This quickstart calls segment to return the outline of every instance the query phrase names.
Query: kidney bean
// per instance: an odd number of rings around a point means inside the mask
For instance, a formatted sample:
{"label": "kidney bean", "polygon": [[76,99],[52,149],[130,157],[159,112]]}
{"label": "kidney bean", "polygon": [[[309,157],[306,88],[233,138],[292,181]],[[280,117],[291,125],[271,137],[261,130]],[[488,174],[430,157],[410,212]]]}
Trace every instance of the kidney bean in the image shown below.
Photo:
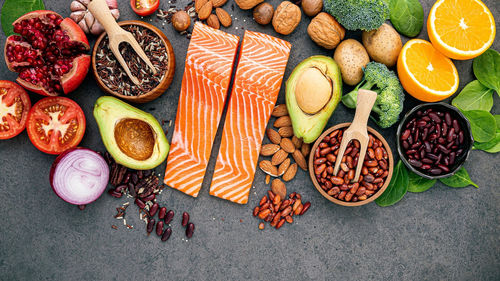
{"label": "kidney bean", "polygon": [[136,197],[137,195],[137,193],[135,191],[135,187],[133,183],[129,182],[127,185],[129,194],[133,197]]}
{"label": "kidney bean", "polygon": [[161,241],[165,242],[166,241],[168,240],[172,233],[172,230],[169,226],[164,232],[162,236],[161,237]]}
{"label": "kidney bean", "polygon": [[159,219],[164,219],[166,214],[166,210],[167,211],[166,207],[162,207],[159,209],[159,213],[158,215]]}
{"label": "kidney bean", "polygon": [[450,114],[448,113],[450,112],[446,112],[445,115],[445,120],[447,125],[450,126],[452,125],[452,119]]}
{"label": "kidney bean", "polygon": [[146,205],[145,204],[143,201],[138,198],[136,198],[134,202],[140,209],[144,209]]}
{"label": "kidney bean", "polygon": [[149,211],[149,214],[151,217],[155,217],[154,216],[158,210],[159,206],[158,203],[154,203],[151,207]]}
{"label": "kidney bean", "polygon": [[182,226],[184,227],[188,224],[189,220],[189,214],[187,212],[183,212],[182,217]]}
{"label": "kidney bean", "polygon": [[444,165],[440,164],[438,164],[438,167],[445,172],[449,172],[450,171],[448,167]]}
{"label": "kidney bean", "polygon": [[344,181],[341,177],[331,177],[331,179],[330,179],[333,184],[336,185],[341,185],[345,182]]}
{"label": "kidney bean", "polygon": [[319,158],[315,160],[314,159],[314,164],[317,165],[319,165],[324,163],[328,160],[326,159],[328,158],[322,157],[320,158]]}
{"label": "kidney bean", "polygon": [[303,209],[301,210],[300,215],[304,215],[307,212],[311,205],[311,204],[309,201],[303,204]]}
{"label": "kidney bean", "polygon": [[188,239],[192,237],[194,233],[195,227],[196,226],[192,223],[190,223],[187,225],[186,232],[186,236]]}
{"label": "kidney bean", "polygon": [[173,210],[169,210],[166,214],[164,221],[165,221],[165,224],[170,224],[170,223],[172,220],[174,216],[174,212]]}
{"label": "kidney bean", "polygon": [[323,164],[320,165],[315,168],[315,174],[320,174],[325,170],[326,166],[327,165],[323,163]]}
{"label": "kidney bean", "polygon": [[348,202],[351,201],[353,194],[349,192],[349,193],[346,194],[344,198],[344,200]]}
{"label": "kidney bean", "polygon": [[153,230],[155,224],[155,220],[153,219],[149,219],[148,223],[147,224],[147,233],[150,234]]}
{"label": "kidney bean", "polygon": [[142,200],[145,202],[151,201],[155,199],[155,194],[154,193],[150,194],[150,195],[143,198]]}
{"label": "kidney bean", "polygon": [[158,223],[156,225],[156,233],[158,236],[162,236],[163,232],[163,230],[164,222],[162,221],[158,221]]}
{"label": "kidney bean", "polygon": [[429,172],[434,175],[437,175],[442,173],[442,170],[439,168],[433,168],[435,169],[430,169]]}

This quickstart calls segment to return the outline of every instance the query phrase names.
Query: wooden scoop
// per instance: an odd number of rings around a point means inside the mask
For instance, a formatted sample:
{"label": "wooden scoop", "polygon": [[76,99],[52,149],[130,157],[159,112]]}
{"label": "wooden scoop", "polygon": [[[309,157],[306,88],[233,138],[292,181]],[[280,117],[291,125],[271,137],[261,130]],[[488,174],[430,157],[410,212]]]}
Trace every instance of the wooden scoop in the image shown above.
{"label": "wooden scoop", "polygon": [[369,139],[367,128],[368,119],[372,108],[377,97],[377,93],[369,90],[364,90],[362,89],[358,91],[356,111],[354,119],[349,128],[344,131],[341,144],[339,150],[336,160],[334,170],[334,175],[337,175],[343,156],[349,142],[355,139],[360,142],[360,148],[358,162],[355,175],[353,182],[358,182],[362,168],[368,145]]}
{"label": "wooden scoop", "polygon": [[157,71],[151,62],[132,34],[130,32],[126,31],[119,26],[112,15],[105,0],[93,0],[88,6],[89,10],[96,19],[101,23],[108,35],[109,41],[109,46],[114,55],[133,83],[137,85],[141,84],[137,78],[132,74],[119,50],[120,43],[125,42],[130,44],[135,51],[146,63],[152,70],[155,75]]}

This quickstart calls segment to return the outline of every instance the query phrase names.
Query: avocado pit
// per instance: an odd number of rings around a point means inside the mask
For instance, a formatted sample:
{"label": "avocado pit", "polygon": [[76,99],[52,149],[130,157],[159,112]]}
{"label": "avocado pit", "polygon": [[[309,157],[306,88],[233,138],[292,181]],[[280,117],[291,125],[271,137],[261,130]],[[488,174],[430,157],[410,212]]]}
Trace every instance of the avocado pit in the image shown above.
{"label": "avocado pit", "polygon": [[155,142],[155,135],[150,125],[146,122],[138,119],[128,118],[121,119],[115,126],[114,133],[115,140],[118,146],[121,151],[128,156],[136,160],[143,161],[149,159],[153,154]]}
{"label": "avocado pit", "polygon": [[313,115],[317,113],[327,105],[333,95],[333,83],[330,77],[325,74],[322,70],[317,67],[314,66],[304,69],[298,78],[295,89],[295,95],[298,106],[304,113]]}

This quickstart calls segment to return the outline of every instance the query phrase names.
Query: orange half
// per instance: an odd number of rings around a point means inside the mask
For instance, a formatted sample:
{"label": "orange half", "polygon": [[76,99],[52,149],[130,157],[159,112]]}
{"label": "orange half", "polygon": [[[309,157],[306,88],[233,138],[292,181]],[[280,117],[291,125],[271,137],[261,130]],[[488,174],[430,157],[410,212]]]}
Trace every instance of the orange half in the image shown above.
{"label": "orange half", "polygon": [[457,91],[459,83],[459,78],[457,70],[452,61],[436,50],[430,42],[420,39],[411,39],[403,47],[398,59],[397,66],[398,75],[403,88],[410,94],[417,99],[427,102],[431,102],[440,101],[452,95]]}
{"label": "orange half", "polygon": [[427,26],[428,33],[430,40],[436,49],[448,57],[459,60],[464,60],[473,58],[478,56],[487,50],[492,44],[495,38],[496,30],[494,17],[486,5],[481,0],[438,0],[432,7],[428,17]]}

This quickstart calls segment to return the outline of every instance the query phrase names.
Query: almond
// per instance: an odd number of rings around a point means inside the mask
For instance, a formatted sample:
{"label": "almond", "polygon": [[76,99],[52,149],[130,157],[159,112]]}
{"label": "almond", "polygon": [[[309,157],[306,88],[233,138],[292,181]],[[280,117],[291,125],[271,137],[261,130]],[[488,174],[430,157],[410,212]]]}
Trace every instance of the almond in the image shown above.
{"label": "almond", "polygon": [[303,143],[301,147],[301,151],[304,157],[307,157],[309,154],[311,149],[309,144],[305,143]]}
{"label": "almond", "polygon": [[198,13],[203,6],[204,5],[209,1],[207,0],[196,0],[195,3],[195,12]]}
{"label": "almond", "polygon": [[198,17],[200,20],[204,20],[208,18],[210,15],[212,11],[213,5],[211,0],[210,0],[204,4],[200,9],[198,13]]}
{"label": "almond", "polygon": [[212,0],[213,2],[213,6],[216,7],[220,7],[224,5],[227,1],[228,0]]}
{"label": "almond", "polygon": [[287,127],[283,127],[279,128],[278,133],[279,133],[281,137],[286,137],[288,138],[293,136],[294,135],[293,131],[293,127],[289,126],[285,126]]}
{"label": "almond", "polygon": [[220,28],[220,24],[218,19],[216,15],[211,13],[207,20],[207,25],[215,29],[219,29]]}
{"label": "almond", "polygon": [[292,142],[294,145],[296,149],[300,149],[302,145],[302,140],[298,138],[295,136],[292,137]]}
{"label": "almond", "polygon": [[290,158],[287,158],[286,160],[282,162],[278,168],[278,176],[280,176],[284,174],[288,169],[291,163],[291,162]]}
{"label": "almond", "polygon": [[292,126],[291,120],[289,116],[281,116],[283,117],[279,117],[274,123],[274,127],[279,128],[283,127]]}
{"label": "almond", "polygon": [[267,128],[266,133],[270,141],[275,144],[280,144],[281,140],[281,135],[280,137],[279,133],[272,129],[268,129]]}
{"label": "almond", "polygon": [[305,158],[303,154],[299,150],[295,150],[292,156],[299,167],[306,171],[308,170],[307,163]]}
{"label": "almond", "polygon": [[282,149],[279,150],[279,151],[274,154],[271,160],[271,164],[274,165],[278,165],[280,164],[287,159],[288,155],[289,154]]}
{"label": "almond", "polygon": [[289,166],[289,167],[285,172],[282,177],[282,178],[284,181],[288,181],[292,180],[295,176],[298,169],[298,167],[297,163],[294,163]]}
{"label": "almond", "polygon": [[273,110],[271,115],[274,117],[280,117],[288,115],[288,111],[286,105],[287,104],[279,104],[281,105],[276,105]]}
{"label": "almond", "polygon": [[289,153],[293,153],[295,150],[295,146],[289,138],[282,138],[280,143],[280,147],[286,152]]}
{"label": "almond", "polygon": [[223,9],[221,8],[216,8],[216,14],[220,22],[224,27],[228,27],[231,26],[232,22],[231,16]]}
{"label": "almond", "polygon": [[285,198],[287,193],[286,186],[280,179],[274,179],[271,184],[271,190],[272,190],[274,194],[278,195],[283,198]]}
{"label": "almond", "polygon": [[265,178],[265,184],[269,184],[270,182],[270,176],[268,173]]}
{"label": "almond", "polygon": [[279,150],[280,150],[280,145],[274,144],[266,144],[262,146],[260,154],[263,156],[270,156],[274,154]]}
{"label": "almond", "polygon": [[272,162],[268,160],[264,160],[259,163],[259,165],[260,169],[267,174],[271,176],[276,177],[278,176],[278,168],[271,163]]}

